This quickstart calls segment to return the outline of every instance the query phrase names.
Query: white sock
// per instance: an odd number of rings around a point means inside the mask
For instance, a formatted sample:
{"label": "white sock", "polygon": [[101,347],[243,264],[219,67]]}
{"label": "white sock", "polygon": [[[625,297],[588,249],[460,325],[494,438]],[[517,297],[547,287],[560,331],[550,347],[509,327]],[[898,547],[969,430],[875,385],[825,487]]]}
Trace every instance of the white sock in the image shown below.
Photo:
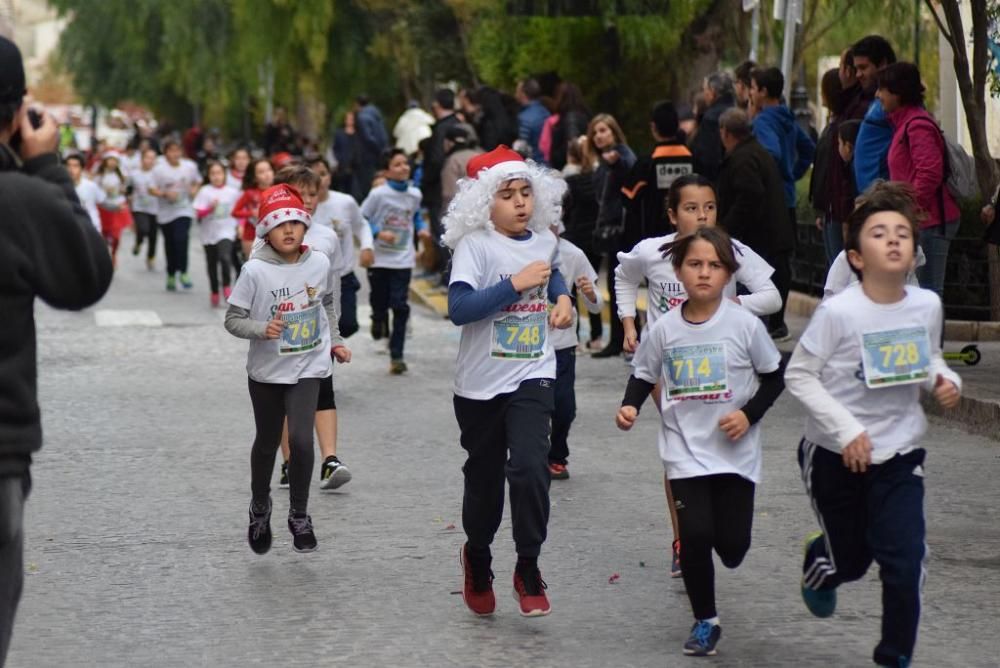
{"label": "white sock", "polygon": [[707,622],[713,626],[718,626],[720,625],[720,621],[718,616],[717,616],[703,620],[698,620],[701,621]]}

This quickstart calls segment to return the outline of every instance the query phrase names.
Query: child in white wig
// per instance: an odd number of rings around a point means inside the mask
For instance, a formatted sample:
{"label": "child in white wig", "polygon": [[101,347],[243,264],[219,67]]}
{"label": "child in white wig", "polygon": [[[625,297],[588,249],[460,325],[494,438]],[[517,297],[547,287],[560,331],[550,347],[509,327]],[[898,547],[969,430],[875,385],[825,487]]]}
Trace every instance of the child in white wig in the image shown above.
{"label": "child in white wig", "polygon": [[443,221],[445,243],[454,249],[449,291],[449,318],[462,328],[454,389],[454,407],[461,434],[461,445],[469,454],[464,465],[463,528],[468,538],[460,553],[465,579],[462,598],[475,615],[491,615],[495,609],[490,546],[502,519],[505,476],[509,484],[513,533],[518,557],[513,579],[514,591],[522,616],[547,615],[551,610],[537,562],[547,532],[550,476],[548,462],[557,360],[548,334],[550,327],[564,329],[571,326],[573,309],[566,285],[557,267],[557,237],[548,229],[560,220],[562,195],[567,187],[557,174],[526,160],[504,145],[473,158]]}

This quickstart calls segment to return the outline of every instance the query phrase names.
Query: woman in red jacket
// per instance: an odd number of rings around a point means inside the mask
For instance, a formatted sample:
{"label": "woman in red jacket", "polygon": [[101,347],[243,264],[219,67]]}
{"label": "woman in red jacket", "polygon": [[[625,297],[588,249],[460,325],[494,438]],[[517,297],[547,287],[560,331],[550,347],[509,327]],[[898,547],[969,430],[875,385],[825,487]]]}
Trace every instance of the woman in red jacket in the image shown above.
{"label": "woman in red jacket", "polygon": [[883,68],[879,74],[878,93],[887,117],[895,129],[887,157],[890,180],[909,182],[916,190],[918,203],[927,211],[927,216],[921,226],[919,243],[926,256],[926,265],[917,269],[917,276],[921,286],[943,296],[943,290],[949,245],[957,233],[960,221],[960,209],[945,184],[946,148],[943,136],[935,120],[924,107],[924,87],[921,83],[919,69],[911,63],[899,62]]}
{"label": "woman in red jacket", "polygon": [[274,176],[274,169],[271,163],[265,158],[253,160],[244,173],[243,182],[243,191],[230,214],[237,220],[240,227],[240,237],[244,261],[249,260],[256,233],[257,214],[261,193],[273,184]]}

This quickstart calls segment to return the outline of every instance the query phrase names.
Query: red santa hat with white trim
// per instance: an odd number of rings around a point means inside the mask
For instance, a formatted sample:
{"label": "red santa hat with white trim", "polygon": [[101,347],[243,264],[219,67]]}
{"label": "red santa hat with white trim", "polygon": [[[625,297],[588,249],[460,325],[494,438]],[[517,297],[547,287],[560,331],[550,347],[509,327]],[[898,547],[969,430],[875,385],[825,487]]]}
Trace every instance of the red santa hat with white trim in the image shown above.
{"label": "red santa hat with white trim", "polygon": [[476,155],[469,160],[466,170],[467,176],[471,179],[476,179],[487,174],[493,178],[499,177],[501,181],[506,181],[518,175],[528,175],[528,165],[523,156],[505,145],[499,145],[492,151]]}
{"label": "red santa hat with white trim", "polygon": [[271,231],[285,222],[301,222],[307,226],[311,225],[311,216],[305,209],[303,202],[297,190],[288,184],[279,184],[266,189],[261,195],[258,213],[258,222],[256,226],[256,233],[258,237],[263,238]]}

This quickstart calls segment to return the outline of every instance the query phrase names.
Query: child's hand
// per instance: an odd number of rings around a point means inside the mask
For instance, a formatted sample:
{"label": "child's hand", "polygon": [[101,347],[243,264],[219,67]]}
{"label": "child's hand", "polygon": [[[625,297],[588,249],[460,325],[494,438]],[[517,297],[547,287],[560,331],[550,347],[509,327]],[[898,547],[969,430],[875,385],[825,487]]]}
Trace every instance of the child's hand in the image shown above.
{"label": "child's hand", "polygon": [[377,238],[382,241],[386,243],[391,245],[396,243],[397,238],[396,234],[392,232],[387,230],[383,230],[378,233]]}
{"label": "child's hand", "polygon": [[636,408],[632,406],[622,406],[619,410],[616,416],[616,424],[619,429],[623,431],[627,431],[631,429],[637,418],[638,412]]}
{"label": "child's hand", "polygon": [[597,301],[597,295],[592,282],[585,276],[580,276],[576,281],[576,285],[579,291],[583,293],[586,298],[589,302],[594,303]]}
{"label": "child's hand", "polygon": [[559,329],[566,329],[572,325],[573,306],[571,301],[567,295],[561,295],[557,300],[556,304],[549,315],[549,322],[551,327]]}
{"label": "child's hand", "polygon": [[624,331],[624,335],[623,348],[626,353],[635,353],[638,343],[638,336],[635,325],[635,319],[632,317],[626,317],[621,320]]}
{"label": "child's hand", "polygon": [[431,235],[430,231],[426,229],[421,229],[417,234],[418,238],[424,239],[428,239],[427,240],[431,239]]}
{"label": "child's hand", "polygon": [[165,194],[165,198],[170,202],[173,203],[177,202],[180,196],[179,192],[173,191],[169,191]]}
{"label": "child's hand", "polygon": [[541,260],[537,260],[530,263],[511,278],[512,284],[515,290],[519,292],[544,285],[548,281],[551,271],[549,264]]}
{"label": "child's hand", "polygon": [[721,418],[718,423],[720,428],[727,436],[732,441],[736,441],[743,437],[747,432],[750,426],[749,421],[745,413],[741,410],[737,410],[726,415]]}
{"label": "child's hand", "polygon": [[368,268],[372,266],[374,262],[374,253],[372,249],[363,249],[360,253],[359,259],[359,263],[362,268]]}
{"label": "child's hand", "polygon": [[850,442],[842,451],[842,456],[845,467],[856,473],[864,473],[871,462],[871,454],[872,446],[866,431],[862,433]]}
{"label": "child's hand", "polygon": [[331,354],[338,363],[348,363],[351,361],[352,353],[346,346],[339,345],[332,348]]}
{"label": "child's hand", "polygon": [[954,383],[945,379],[942,375],[938,375],[935,383],[934,392],[934,397],[942,408],[949,409],[953,408],[958,405],[961,396],[960,391]]}
{"label": "child's hand", "polygon": [[265,338],[270,339],[276,339],[280,337],[285,325],[283,321],[280,317],[276,317],[268,322],[265,332]]}

